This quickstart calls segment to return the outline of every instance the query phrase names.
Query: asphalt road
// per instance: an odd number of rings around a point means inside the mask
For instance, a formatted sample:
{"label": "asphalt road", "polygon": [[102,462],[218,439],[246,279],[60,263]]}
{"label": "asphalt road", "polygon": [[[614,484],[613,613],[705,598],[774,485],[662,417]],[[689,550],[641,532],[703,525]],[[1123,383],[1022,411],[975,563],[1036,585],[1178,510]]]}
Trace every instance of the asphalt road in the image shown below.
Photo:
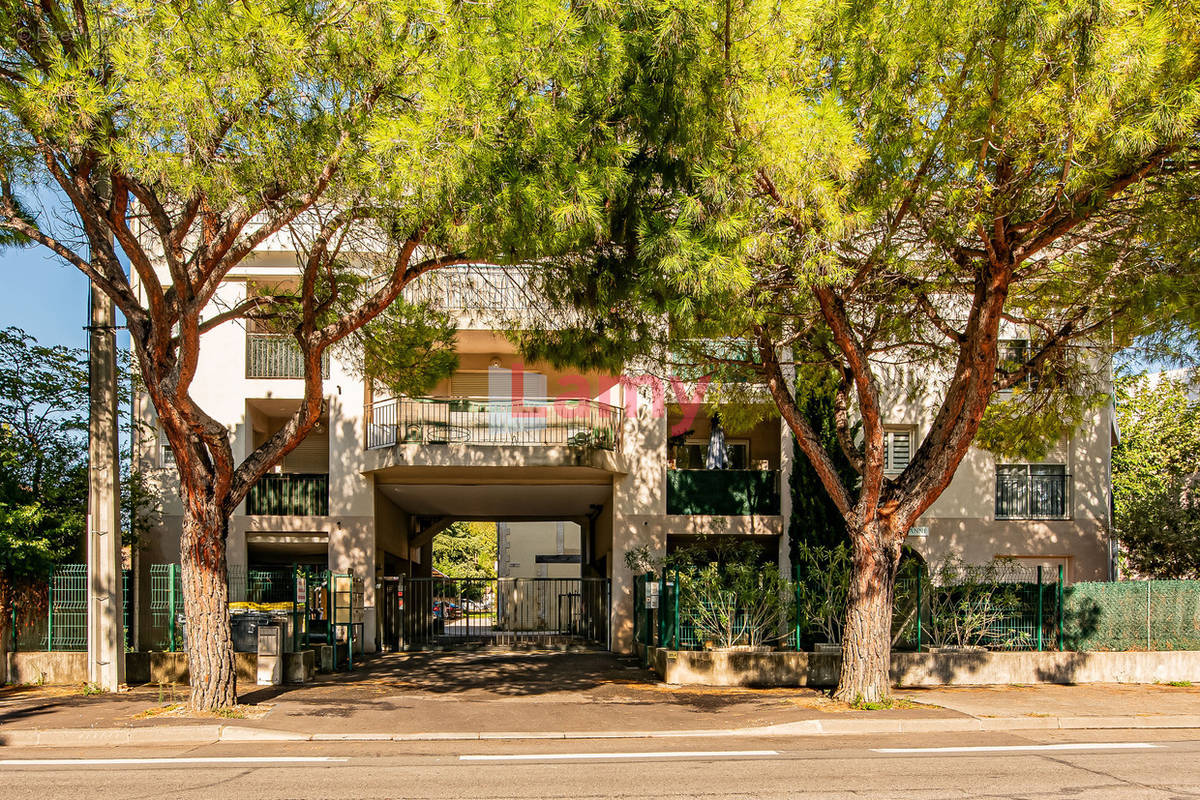
{"label": "asphalt road", "polygon": [[125,747],[97,749],[0,748],[0,797],[27,800],[119,798],[428,798],[791,797],[814,798],[1200,798],[1200,730],[1051,731],[1044,734],[969,734],[915,736],[754,738],[750,737],[417,743],[373,742],[217,745],[182,748]]}

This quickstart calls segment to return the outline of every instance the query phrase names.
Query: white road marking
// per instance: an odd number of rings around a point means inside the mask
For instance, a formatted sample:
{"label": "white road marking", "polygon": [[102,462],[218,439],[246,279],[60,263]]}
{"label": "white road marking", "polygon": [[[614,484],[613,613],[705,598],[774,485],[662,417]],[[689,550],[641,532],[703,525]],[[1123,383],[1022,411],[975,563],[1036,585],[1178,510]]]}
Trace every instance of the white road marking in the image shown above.
{"label": "white road marking", "polygon": [[777,750],[746,750],[744,751],[671,751],[649,752],[597,753],[558,753],[536,754],[474,755],[459,755],[461,761],[523,761],[568,760],[621,759],[692,758],[703,757],[738,757],[779,755]]}
{"label": "white road marking", "polygon": [[262,764],[283,763],[344,762],[348,758],[328,757],[301,757],[199,757],[91,758],[27,759],[0,759],[0,766],[49,766],[162,765],[185,764]]}
{"label": "white road marking", "polygon": [[931,753],[1014,752],[1029,751],[1073,751],[1107,749],[1145,749],[1160,748],[1164,745],[1144,743],[1069,743],[1065,744],[998,746],[971,746],[908,748],[873,748],[872,752],[892,754]]}

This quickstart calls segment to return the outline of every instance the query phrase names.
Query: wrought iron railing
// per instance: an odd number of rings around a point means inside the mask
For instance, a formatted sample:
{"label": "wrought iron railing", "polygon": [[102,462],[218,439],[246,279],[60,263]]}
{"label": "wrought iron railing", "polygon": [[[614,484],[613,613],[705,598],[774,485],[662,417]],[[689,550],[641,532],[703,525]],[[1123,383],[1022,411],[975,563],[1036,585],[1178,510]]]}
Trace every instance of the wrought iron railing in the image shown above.
{"label": "wrought iron railing", "polygon": [[1016,473],[998,475],[996,486],[995,515],[997,519],[1069,519],[1071,515],[1071,474],[1042,474]]}
{"label": "wrought iron railing", "polygon": [[247,513],[251,515],[327,516],[329,504],[329,482],[327,474],[279,473],[266,474],[250,489],[246,499]]}
{"label": "wrought iron railing", "polygon": [[556,400],[548,398],[526,398],[518,401],[483,398],[398,398],[368,404],[365,410],[366,449],[379,449],[401,444],[461,444],[567,446],[612,450],[620,450],[620,422],[623,414],[619,407],[591,400]]}
{"label": "wrought iron railing", "polygon": [[[270,378],[301,379],[305,378],[303,357],[297,344],[291,336],[279,334],[248,333],[246,339],[246,375],[248,379]],[[321,368],[323,380],[329,378],[329,357],[327,351],[322,354]]]}
{"label": "wrought iron railing", "polygon": [[448,311],[501,313],[526,311],[539,306],[531,298],[533,286],[530,268],[476,265],[445,268],[425,273],[404,289],[404,298],[411,302],[426,303],[437,309]]}

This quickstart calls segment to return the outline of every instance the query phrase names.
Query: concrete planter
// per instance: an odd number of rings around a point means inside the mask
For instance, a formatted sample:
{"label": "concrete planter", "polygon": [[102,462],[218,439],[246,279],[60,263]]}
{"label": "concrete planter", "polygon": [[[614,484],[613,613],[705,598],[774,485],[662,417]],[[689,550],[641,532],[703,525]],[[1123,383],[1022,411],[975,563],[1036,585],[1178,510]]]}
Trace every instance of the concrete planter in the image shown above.
{"label": "concrete planter", "polygon": [[[1012,652],[960,651],[931,653],[892,653],[891,678],[896,686],[922,686],[1055,683],[1162,683],[1178,681],[1200,682],[1200,651],[1098,652]],[[649,664],[667,684],[685,685],[785,687],[833,687],[836,683],[841,661],[840,653],[771,652],[753,653],[675,651],[656,649],[649,652]]]}
{"label": "concrete planter", "polygon": [[[88,682],[87,652],[54,651],[50,652],[24,652],[8,653],[5,661],[11,684],[79,684]],[[146,684],[186,684],[188,680],[186,654],[181,652],[139,652],[126,654],[126,681],[129,685]],[[286,683],[304,683],[312,680],[315,673],[316,653],[309,650],[284,654],[284,675]],[[257,653],[235,653],[235,668],[239,685],[244,687],[256,685]]]}
{"label": "concrete planter", "polygon": [[988,652],[986,647],[976,646],[946,645],[948,646],[932,647],[927,648],[927,652],[932,653],[983,653]]}

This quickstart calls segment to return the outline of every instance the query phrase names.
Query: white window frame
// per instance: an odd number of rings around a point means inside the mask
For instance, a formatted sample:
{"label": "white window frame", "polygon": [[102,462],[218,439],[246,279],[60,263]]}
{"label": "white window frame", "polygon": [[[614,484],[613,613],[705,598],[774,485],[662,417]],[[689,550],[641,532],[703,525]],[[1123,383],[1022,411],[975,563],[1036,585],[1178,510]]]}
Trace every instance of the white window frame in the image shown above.
{"label": "white window frame", "polygon": [[164,468],[176,466],[176,462],[172,447],[163,429],[159,428],[157,440],[158,448],[158,458],[159,466]]}
{"label": "white window frame", "polygon": [[[727,438],[725,442],[727,450],[736,445],[743,445],[746,450],[746,469],[751,469],[751,451],[750,440],[747,438]],[[695,445],[705,449],[710,443],[710,439],[706,438],[690,438],[685,440],[684,445],[689,446]],[[691,467],[691,469],[705,469],[704,465],[699,467]]]}

